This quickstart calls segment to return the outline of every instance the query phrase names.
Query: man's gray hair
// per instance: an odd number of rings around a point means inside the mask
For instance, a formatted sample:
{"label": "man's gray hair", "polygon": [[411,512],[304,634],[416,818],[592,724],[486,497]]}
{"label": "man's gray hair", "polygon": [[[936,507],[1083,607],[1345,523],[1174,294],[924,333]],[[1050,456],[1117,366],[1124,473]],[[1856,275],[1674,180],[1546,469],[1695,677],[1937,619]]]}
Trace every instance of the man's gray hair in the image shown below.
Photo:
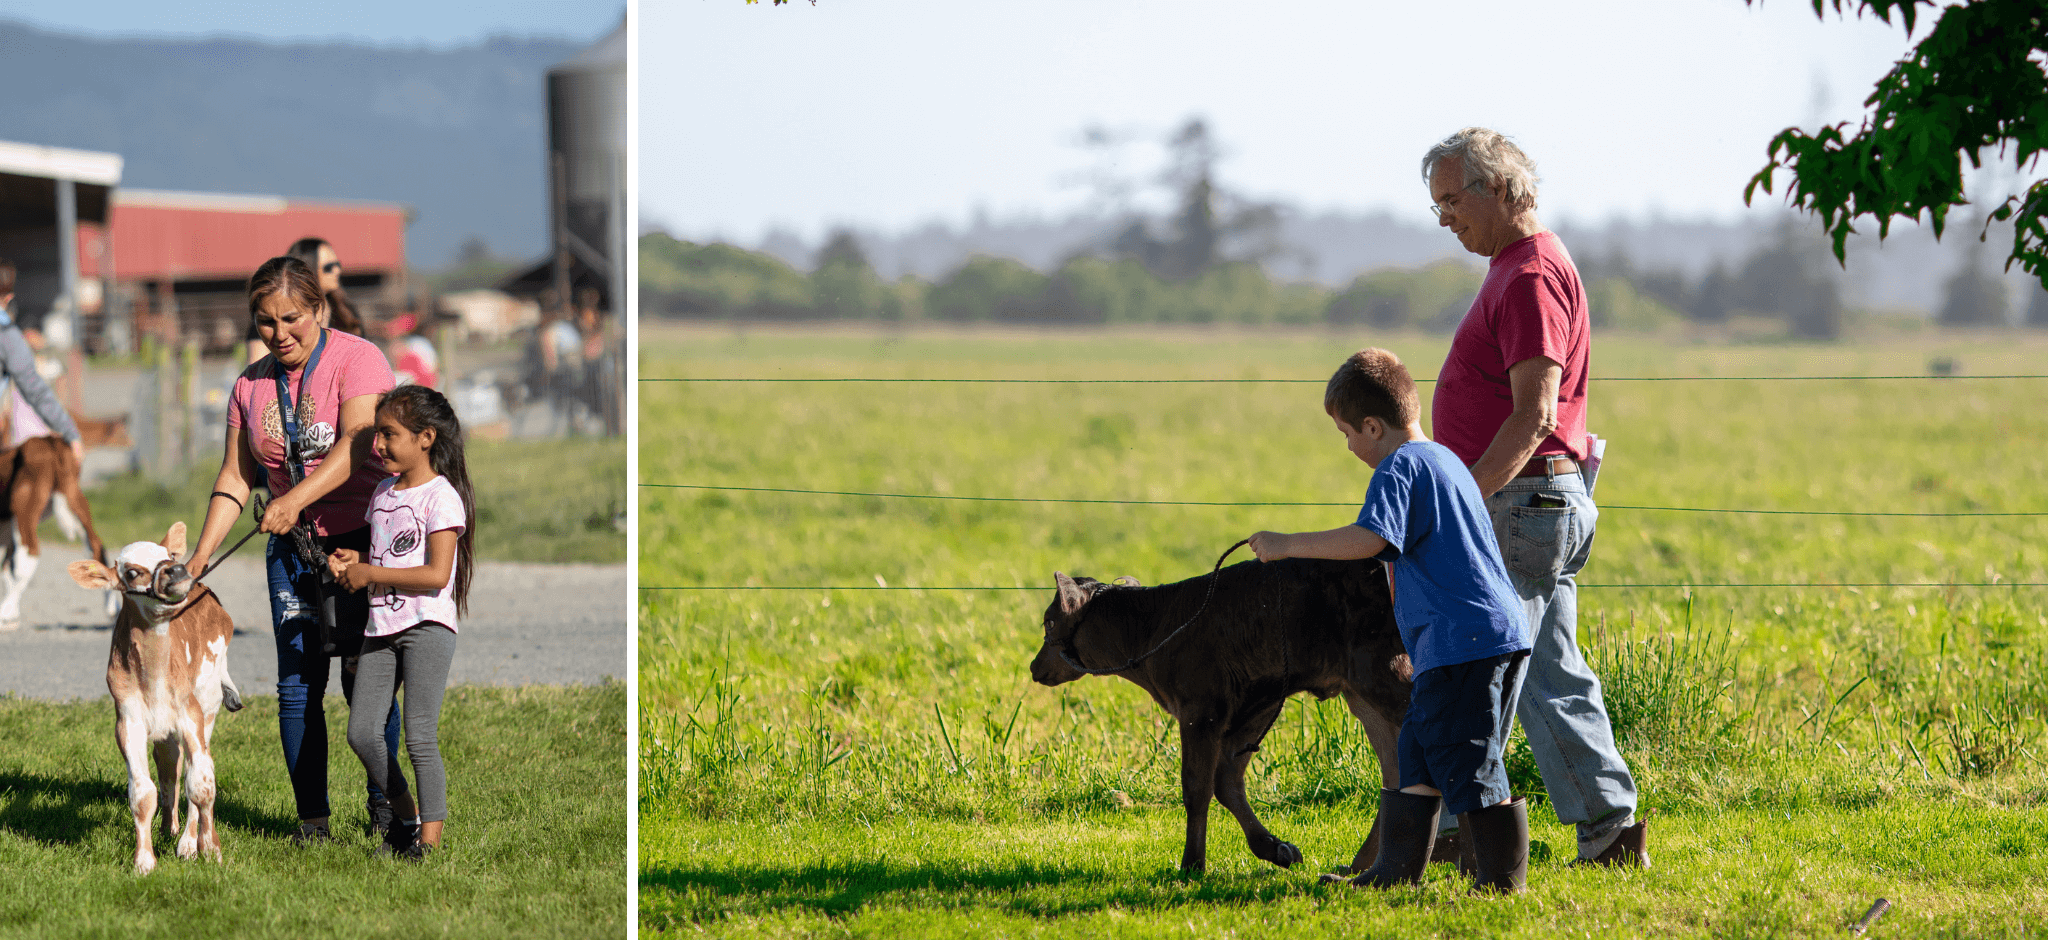
{"label": "man's gray hair", "polygon": [[1465,127],[1433,146],[1422,160],[1421,169],[1425,184],[1429,182],[1437,165],[1444,160],[1454,158],[1461,161],[1465,186],[1483,183],[1496,192],[1511,211],[1528,211],[1536,207],[1538,178],[1533,163],[1522,150],[1504,135],[1484,127]]}

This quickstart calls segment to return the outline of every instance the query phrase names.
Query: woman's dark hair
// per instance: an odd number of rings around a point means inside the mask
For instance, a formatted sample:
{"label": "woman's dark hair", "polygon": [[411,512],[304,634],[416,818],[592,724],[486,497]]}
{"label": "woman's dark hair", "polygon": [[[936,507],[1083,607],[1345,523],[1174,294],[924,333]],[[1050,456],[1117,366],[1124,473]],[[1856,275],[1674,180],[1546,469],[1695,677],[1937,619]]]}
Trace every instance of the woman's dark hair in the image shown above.
{"label": "woman's dark hair", "polygon": [[[329,326],[354,335],[362,336],[364,331],[362,320],[343,290],[338,289],[325,294],[330,310]],[[287,255],[298,259],[317,275],[319,271],[319,248],[326,247],[332,250],[331,244],[322,238],[306,237],[294,242],[287,251]]]}
{"label": "woman's dark hair", "polygon": [[430,427],[436,431],[436,438],[428,453],[429,465],[435,473],[446,478],[461,498],[464,508],[464,527],[458,539],[458,552],[454,587],[458,613],[466,615],[466,603],[473,570],[473,540],[475,525],[475,504],[472,485],[467,475],[461,424],[447,398],[430,387],[409,384],[399,386],[381,396],[377,408],[378,414],[388,414],[409,431],[417,435]]}
{"label": "woman's dark hair", "polygon": [[312,267],[294,256],[279,256],[264,262],[251,276],[247,284],[248,307],[252,318],[260,309],[263,300],[269,296],[281,294],[296,302],[309,312],[317,314],[322,301],[318,278]]}

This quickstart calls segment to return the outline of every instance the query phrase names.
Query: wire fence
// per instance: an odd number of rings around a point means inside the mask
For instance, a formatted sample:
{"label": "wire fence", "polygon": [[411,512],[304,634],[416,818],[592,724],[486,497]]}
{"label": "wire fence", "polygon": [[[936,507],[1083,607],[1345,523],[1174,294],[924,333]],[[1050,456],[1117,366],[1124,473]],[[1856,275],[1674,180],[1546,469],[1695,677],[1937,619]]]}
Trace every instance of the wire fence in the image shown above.
{"label": "wire fence", "polygon": [[[1326,384],[1326,379],[1254,378],[1139,379],[1133,378],[1089,379],[1063,379],[912,377],[641,377],[637,381],[644,383],[856,383],[1081,385],[1140,384],[1188,385],[1195,384]],[[1908,375],[1714,376],[1611,376],[1589,377],[1590,382],[1681,382],[1848,381],[1931,380],[1935,381],[2035,379],[2048,378],[2048,374],[1928,375]],[[1436,383],[1437,378],[1413,378],[1417,384]]]}
{"label": "wire fence", "polygon": [[[1353,507],[1354,502],[1304,501],[1216,501],[988,496],[900,493],[673,483],[640,483],[641,488],[897,499],[1010,503],[1208,507]],[[1273,378],[1105,379],[926,378],[888,377],[641,377],[641,383],[987,384],[1060,385],[1324,384],[1327,380]],[[1987,581],[1983,582],[1729,582],[1581,583],[1576,586],[1589,589],[1803,589],[2048,587],[2048,582]],[[2044,511],[2001,512],[1979,511],[1917,512],[1840,510],[1802,510],[1620,505],[1600,505],[1600,510],[1747,515],[1915,518],[2027,518],[2048,516]],[[1591,378],[1598,382],[1852,381],[2044,379],[2048,374],[1914,375],[1700,376],[1612,376]],[[1041,586],[912,586],[870,585],[704,585],[640,586],[639,590],[661,592],[708,591],[1041,591]],[[1415,378],[1418,384],[1436,382],[1435,378]]]}
{"label": "wire fence", "polygon": [[[1359,504],[1355,501],[1204,501],[975,496],[822,490],[791,488],[692,484],[640,483],[642,488],[772,493],[853,497],[1019,503],[1211,507],[1290,507],[1351,508]],[[1618,505],[1601,504],[1598,508],[1603,512],[1613,510],[1737,514],[1859,517],[1951,518],[1978,517],[2048,517],[2048,511],[2006,512],[1911,512],[1824,510],[1790,510]]]}
{"label": "wire fence", "polygon": [[[1577,587],[1583,589],[1626,589],[1815,588],[1881,588],[1926,589],[2010,587],[2048,587],[2048,582],[2015,582],[2002,580],[1990,582],[1678,582],[1656,583],[1578,583]],[[733,591],[766,592],[800,591],[811,592],[846,591],[1044,591],[1045,586],[1011,586],[977,585],[971,586],[859,585],[721,585],[643,586],[641,591]]]}

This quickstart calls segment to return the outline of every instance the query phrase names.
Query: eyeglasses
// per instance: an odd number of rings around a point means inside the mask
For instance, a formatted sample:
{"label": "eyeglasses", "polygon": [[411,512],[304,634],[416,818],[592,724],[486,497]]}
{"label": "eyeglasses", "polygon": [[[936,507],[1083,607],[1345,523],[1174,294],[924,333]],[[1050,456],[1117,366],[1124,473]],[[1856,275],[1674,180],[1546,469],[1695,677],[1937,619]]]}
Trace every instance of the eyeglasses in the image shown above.
{"label": "eyeglasses", "polygon": [[341,264],[337,261],[332,261],[321,266],[321,273],[330,274],[339,272],[341,268]]}
{"label": "eyeglasses", "polygon": [[1430,209],[1437,218],[1441,219],[1446,210],[1455,212],[1456,208],[1455,199],[1466,192],[1485,191],[1484,180],[1472,183],[1448,197],[1443,204],[1432,203]]}

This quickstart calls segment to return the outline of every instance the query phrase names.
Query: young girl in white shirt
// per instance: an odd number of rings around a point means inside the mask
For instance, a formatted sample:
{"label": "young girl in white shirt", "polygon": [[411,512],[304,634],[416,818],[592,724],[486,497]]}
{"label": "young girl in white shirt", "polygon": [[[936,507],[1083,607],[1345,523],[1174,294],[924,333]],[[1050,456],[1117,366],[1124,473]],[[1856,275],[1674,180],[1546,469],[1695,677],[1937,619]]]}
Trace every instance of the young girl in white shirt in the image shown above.
{"label": "young girl in white shirt", "polygon": [[[329,566],[347,591],[369,587],[370,617],[356,674],[356,697],[350,708],[349,741],[377,786],[392,800],[399,818],[385,838],[387,849],[418,861],[439,847],[447,812],[445,775],[437,739],[438,719],[456,641],[458,616],[464,613],[473,569],[474,497],[465,466],[461,426],[446,398],[429,387],[406,384],[384,394],[378,403],[374,435],[376,453],[394,475],[376,486],[368,514],[371,529],[368,559],[347,548],[334,551]],[[381,730],[399,685],[405,687],[404,737],[414,773],[418,799],[408,789],[395,755],[388,753]]]}

